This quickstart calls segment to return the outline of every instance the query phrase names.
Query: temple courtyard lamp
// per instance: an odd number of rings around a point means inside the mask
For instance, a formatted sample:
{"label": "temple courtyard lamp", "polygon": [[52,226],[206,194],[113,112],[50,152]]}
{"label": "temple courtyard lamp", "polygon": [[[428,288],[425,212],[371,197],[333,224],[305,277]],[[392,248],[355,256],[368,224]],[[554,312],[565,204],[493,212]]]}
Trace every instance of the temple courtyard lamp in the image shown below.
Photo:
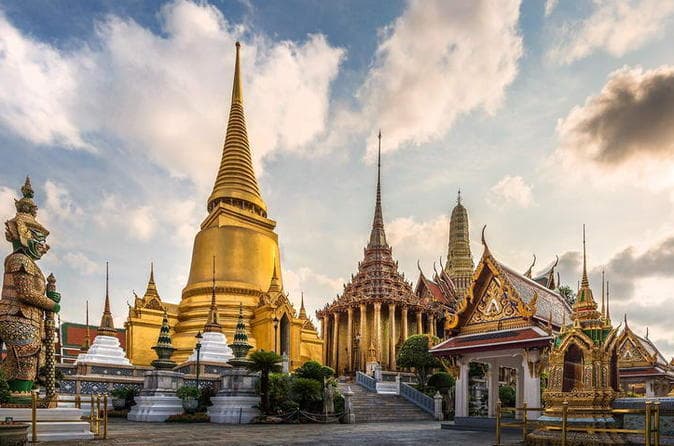
{"label": "temple courtyard lamp", "polygon": [[201,340],[203,337],[200,331],[195,336],[196,340],[197,338],[196,346],[196,350],[197,354],[196,359],[196,385],[197,389],[199,389],[200,381],[200,351],[202,346],[201,344]]}

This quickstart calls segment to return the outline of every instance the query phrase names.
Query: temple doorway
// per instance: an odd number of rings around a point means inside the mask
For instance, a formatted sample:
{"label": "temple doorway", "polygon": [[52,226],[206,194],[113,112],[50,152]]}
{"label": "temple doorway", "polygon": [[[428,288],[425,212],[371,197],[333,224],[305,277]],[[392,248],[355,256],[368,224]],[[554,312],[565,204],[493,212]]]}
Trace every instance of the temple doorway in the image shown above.
{"label": "temple doorway", "polygon": [[280,353],[290,356],[290,322],[288,316],[284,313],[280,321]]}

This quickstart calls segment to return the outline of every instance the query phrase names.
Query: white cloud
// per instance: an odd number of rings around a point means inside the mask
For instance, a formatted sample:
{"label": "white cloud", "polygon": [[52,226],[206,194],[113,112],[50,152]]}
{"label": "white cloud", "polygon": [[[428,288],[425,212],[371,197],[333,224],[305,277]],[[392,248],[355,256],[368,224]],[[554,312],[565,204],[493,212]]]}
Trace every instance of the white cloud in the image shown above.
{"label": "white cloud", "polygon": [[71,197],[70,193],[66,187],[50,180],[47,180],[45,184],[46,205],[45,209],[50,215],[54,215],[61,219],[66,220],[73,221],[81,218],[83,214],[83,210],[74,203]]}
{"label": "white cloud", "polygon": [[10,188],[4,186],[0,186],[0,223],[2,223],[4,229],[4,222],[12,218],[15,214],[14,200],[17,194],[17,192]]}
{"label": "white cloud", "polygon": [[399,217],[386,224],[386,231],[388,243],[395,248],[397,253],[407,253],[411,250],[419,254],[417,258],[436,259],[438,255],[446,251],[449,223],[448,215],[440,215],[427,221],[418,221],[411,217]]}
{"label": "white cloud", "polygon": [[72,268],[79,273],[86,275],[91,275],[99,273],[102,271],[102,267],[89,258],[84,253],[76,251],[77,252],[69,252],[65,254],[61,259],[66,263]]}
{"label": "white cloud", "polygon": [[[244,37],[245,27],[228,22],[216,8],[207,4],[176,0],[160,9],[161,33],[156,34],[130,19],[111,16],[97,24],[95,41],[69,52],[62,51],[24,35],[0,15],[0,82],[4,87],[0,93],[0,122],[24,138],[39,144],[62,144],[75,148],[91,148],[96,137],[112,137],[126,149],[140,153],[176,176],[187,177],[203,189],[213,182],[213,165],[217,165],[224,135],[234,61],[234,42]],[[308,36],[305,42],[274,42],[262,35],[255,35],[242,45],[242,64],[247,115],[256,117],[247,123],[255,161],[276,150],[310,151],[307,142],[324,129],[329,102],[330,85],[336,76],[345,51],[333,47],[320,35]]]}
{"label": "white cloud", "polygon": [[308,267],[302,267],[292,270],[284,270],[283,274],[284,290],[288,293],[298,312],[302,292],[304,292],[304,299],[307,315],[314,319],[316,310],[323,307],[325,303],[332,300],[337,293],[341,292],[344,282],[343,278],[333,278],[314,271]]}
{"label": "white cloud", "polygon": [[527,184],[521,176],[514,176],[506,175],[496,184],[489,189],[487,200],[493,207],[502,208],[512,205],[522,208],[527,208],[535,204],[531,185]]}
{"label": "white cloud", "polygon": [[661,36],[670,16],[674,13],[674,0],[594,0],[594,9],[588,18],[571,23],[566,23],[561,31],[561,41],[549,53],[549,58],[564,64],[570,63],[588,56],[598,50],[604,51],[615,57],[620,57],[632,50],[638,49],[650,41]]}
{"label": "white cloud", "polygon": [[544,12],[546,17],[550,16],[554,11],[558,4],[558,0],[546,0],[545,5]]}
{"label": "white cloud", "polygon": [[519,0],[456,2],[411,0],[402,15],[382,31],[373,66],[358,94],[362,108],[357,121],[361,131],[369,132],[368,151],[371,157],[375,150],[377,129],[382,128],[384,135],[383,151],[394,150],[405,145],[418,145],[438,139],[446,134],[458,116],[479,109],[492,113],[503,103],[506,87],[517,77],[518,63],[523,51],[522,38],[518,30]]}
{"label": "white cloud", "polygon": [[567,116],[557,122],[557,130],[560,144],[549,161],[550,169],[577,181],[599,181],[605,184],[620,183],[629,183],[657,190],[674,186],[674,176],[671,171],[674,164],[674,74],[674,66],[663,66],[652,70],[624,67],[611,73],[599,94],[588,97],[584,104],[574,107]]}

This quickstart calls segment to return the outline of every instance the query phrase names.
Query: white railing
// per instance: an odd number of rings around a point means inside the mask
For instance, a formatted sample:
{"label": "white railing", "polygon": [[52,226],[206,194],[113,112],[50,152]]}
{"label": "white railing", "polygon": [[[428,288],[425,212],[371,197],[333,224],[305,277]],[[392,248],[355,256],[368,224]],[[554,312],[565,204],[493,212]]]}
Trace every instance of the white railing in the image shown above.
{"label": "white railing", "polygon": [[423,393],[406,383],[400,383],[399,395],[416,405],[423,410],[433,415],[435,411],[434,403],[434,399]]}

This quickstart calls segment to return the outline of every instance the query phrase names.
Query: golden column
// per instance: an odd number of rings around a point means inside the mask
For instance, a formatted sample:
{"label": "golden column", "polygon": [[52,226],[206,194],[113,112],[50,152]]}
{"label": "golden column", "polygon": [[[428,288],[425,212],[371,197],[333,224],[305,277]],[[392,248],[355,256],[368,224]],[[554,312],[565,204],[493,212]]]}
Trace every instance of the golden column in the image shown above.
{"label": "golden column", "polygon": [[407,339],[408,335],[408,309],[407,305],[403,305],[402,310],[402,332],[403,342]]}
{"label": "golden column", "polygon": [[349,306],[347,310],[348,317],[347,322],[347,367],[349,371],[353,371],[352,344],[353,314],[353,307]]}
{"label": "golden column", "polygon": [[324,343],[323,354],[323,364],[327,364],[329,356],[328,350],[330,346],[328,342],[329,334],[329,315],[325,313],[321,319],[321,335],[323,339]]}
{"label": "golden column", "polygon": [[396,329],[395,325],[396,321],[395,317],[396,305],[395,303],[390,303],[389,306],[390,341],[389,342],[389,366],[390,370],[395,370],[395,357],[396,333]]}
{"label": "golden column", "polygon": [[428,316],[428,322],[430,326],[429,329],[429,333],[433,336],[435,336],[436,335],[435,330],[436,332],[435,321],[435,316],[432,314]]}
{"label": "golden column", "polygon": [[367,334],[367,307],[365,303],[361,302],[360,305],[360,343],[359,347],[360,361],[360,367],[365,371],[365,366],[367,359],[367,351],[369,347],[369,338]]}
{"label": "golden column", "polygon": [[421,310],[417,310],[416,314],[417,324],[417,334],[422,334],[423,332],[423,325],[422,314]]}
{"label": "golden column", "polygon": [[374,304],[374,319],[376,340],[376,344],[375,346],[377,355],[377,359],[380,361],[382,360],[383,356],[381,349],[382,342],[381,341],[381,302],[376,301]]}
{"label": "golden column", "polygon": [[331,353],[332,357],[331,365],[334,369],[338,376],[339,375],[337,362],[338,358],[338,337],[339,317],[339,313],[335,311],[334,315],[333,332],[332,345],[332,349]]}

